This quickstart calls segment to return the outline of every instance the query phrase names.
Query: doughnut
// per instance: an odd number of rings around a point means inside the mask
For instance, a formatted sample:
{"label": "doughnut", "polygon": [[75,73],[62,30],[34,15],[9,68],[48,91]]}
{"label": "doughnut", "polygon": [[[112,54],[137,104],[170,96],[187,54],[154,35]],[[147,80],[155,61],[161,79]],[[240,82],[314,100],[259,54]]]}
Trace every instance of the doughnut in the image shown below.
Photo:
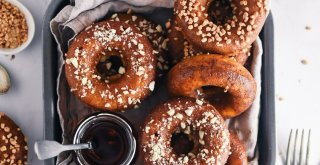
{"label": "doughnut", "polygon": [[247,157],[246,150],[244,146],[241,142],[236,134],[232,132],[230,132],[230,147],[231,147],[230,151],[231,153],[228,158],[226,165],[247,165],[248,163]]}
{"label": "doughnut", "polygon": [[218,54],[225,55],[240,51],[244,48],[249,48],[252,43],[254,42],[262,28],[268,13],[267,5],[267,0],[222,0],[218,1],[208,0],[175,0],[175,15],[177,20],[177,24],[181,27],[181,31],[185,37],[189,42],[202,50],[204,50]]}
{"label": "doughnut", "polygon": [[[72,92],[76,96],[83,102],[95,108],[105,110],[115,111],[137,106],[137,104],[154,90],[156,69],[156,59],[154,55],[152,46],[148,39],[135,27],[124,22],[110,21],[104,21],[92,25],[88,27],[77,36],[71,44],[66,55],[65,66],[65,75]],[[117,68],[117,75],[110,76],[99,73],[98,65],[102,57],[113,57],[118,57],[123,65]],[[114,67],[107,63],[107,67]]]}
{"label": "doughnut", "polygon": [[189,97],[194,98],[205,98],[216,108],[224,118],[231,118],[236,116],[247,110],[254,100],[256,92],[256,83],[249,71],[240,64],[227,57],[219,55],[200,55],[185,59],[173,67],[168,74],[168,87],[169,91],[172,95]]}
{"label": "doughnut", "polygon": [[168,40],[165,36],[165,31],[163,30],[161,25],[158,25],[142,17],[137,15],[131,14],[130,10],[129,9],[129,14],[121,13],[117,13],[112,15],[110,19],[110,20],[124,22],[134,26],[144,35],[149,39],[152,44],[154,51],[153,51],[157,58],[157,77],[161,77],[166,74],[169,69],[169,64],[167,54],[167,44]]}
{"label": "doughnut", "polygon": [[0,164],[16,164],[18,165],[27,164],[28,149],[27,144],[27,140],[23,134],[20,128],[7,116],[2,112],[0,112],[0,138],[1,136],[0,143]]}
{"label": "doughnut", "polygon": [[[168,36],[169,40],[168,46],[171,63],[174,64],[178,63],[180,61],[185,58],[195,56],[201,54],[208,54],[206,53],[214,54],[214,52],[202,51],[201,50],[201,49],[196,47],[186,40],[183,35],[180,28],[177,25],[175,17],[171,22],[171,24]],[[227,55],[229,57],[243,65],[245,64],[247,60],[250,55],[250,49],[244,49],[240,51],[240,52]]]}
{"label": "doughnut", "polygon": [[141,150],[142,156],[146,165],[155,164],[161,164],[165,165],[170,164],[183,164],[187,165],[192,164],[225,164],[229,155],[230,149],[229,132],[223,119],[212,105],[205,103],[200,100],[196,100],[184,98],[174,98],[158,106],[152,111],[146,119],[141,134]]}

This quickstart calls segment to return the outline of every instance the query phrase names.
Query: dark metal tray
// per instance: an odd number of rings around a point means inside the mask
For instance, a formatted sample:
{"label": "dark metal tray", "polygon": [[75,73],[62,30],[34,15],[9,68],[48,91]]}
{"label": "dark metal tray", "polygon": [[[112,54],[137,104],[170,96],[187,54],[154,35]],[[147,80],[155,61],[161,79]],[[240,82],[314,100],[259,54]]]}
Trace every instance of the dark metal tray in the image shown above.
{"label": "dark metal tray", "polygon": [[[260,34],[260,37],[262,41],[264,53],[262,59],[262,80],[261,103],[261,108],[258,137],[259,159],[259,165],[271,165],[275,164],[276,150],[275,116],[274,95],[274,45],[273,36],[274,38],[273,27],[273,20],[270,12],[263,29]],[[44,91],[43,95],[44,103],[44,116],[45,120],[44,135],[44,139],[51,140],[61,141],[61,129],[57,112],[57,94],[56,89],[58,72],[57,45],[51,33],[49,25],[50,20],[66,5],[70,2],[66,0],[52,0],[52,1],[47,10],[44,19],[42,31],[43,35],[43,59]],[[55,165],[55,159],[45,160],[45,165]]]}

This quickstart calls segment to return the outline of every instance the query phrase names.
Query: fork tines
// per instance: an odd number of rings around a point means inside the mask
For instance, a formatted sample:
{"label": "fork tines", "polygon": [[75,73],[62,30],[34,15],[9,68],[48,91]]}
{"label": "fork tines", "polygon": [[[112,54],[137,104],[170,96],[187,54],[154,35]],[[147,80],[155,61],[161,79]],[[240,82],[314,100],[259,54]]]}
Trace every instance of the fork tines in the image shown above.
{"label": "fork tines", "polygon": [[301,130],[297,129],[291,129],[288,144],[286,158],[286,165],[308,165],[309,156],[310,144],[310,139],[311,131],[312,130],[308,129],[308,134],[307,131],[304,129]]}

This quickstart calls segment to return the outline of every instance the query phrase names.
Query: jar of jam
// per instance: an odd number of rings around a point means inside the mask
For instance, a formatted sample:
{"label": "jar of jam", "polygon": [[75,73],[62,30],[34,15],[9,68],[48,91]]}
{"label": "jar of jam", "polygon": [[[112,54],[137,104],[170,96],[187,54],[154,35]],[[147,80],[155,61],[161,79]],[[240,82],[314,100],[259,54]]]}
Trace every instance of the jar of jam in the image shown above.
{"label": "jar of jam", "polygon": [[102,112],[94,114],[88,117],[80,123],[75,133],[73,141],[74,144],[86,143],[91,142],[93,148],[85,150],[77,150],[75,151],[77,158],[78,163],[81,165],[127,165],[131,164],[136,154],[136,140],[133,134],[131,126],[121,117],[115,114]]}

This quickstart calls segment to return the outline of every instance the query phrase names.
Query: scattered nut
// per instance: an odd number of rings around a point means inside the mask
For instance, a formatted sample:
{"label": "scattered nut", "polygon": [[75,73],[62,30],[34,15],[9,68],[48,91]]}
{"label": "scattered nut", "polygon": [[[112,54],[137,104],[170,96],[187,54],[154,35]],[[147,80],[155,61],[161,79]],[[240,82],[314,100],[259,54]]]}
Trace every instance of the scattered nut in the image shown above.
{"label": "scattered nut", "polygon": [[13,61],[15,59],[15,55],[11,55],[10,60],[11,61]]}
{"label": "scattered nut", "polygon": [[302,59],[301,62],[302,64],[307,65],[308,63],[308,61],[304,59]]}
{"label": "scattered nut", "polygon": [[279,101],[283,101],[284,98],[280,96],[278,96],[278,99]]}
{"label": "scattered nut", "polygon": [[306,31],[307,30],[311,30],[311,27],[309,26],[305,26]]}

